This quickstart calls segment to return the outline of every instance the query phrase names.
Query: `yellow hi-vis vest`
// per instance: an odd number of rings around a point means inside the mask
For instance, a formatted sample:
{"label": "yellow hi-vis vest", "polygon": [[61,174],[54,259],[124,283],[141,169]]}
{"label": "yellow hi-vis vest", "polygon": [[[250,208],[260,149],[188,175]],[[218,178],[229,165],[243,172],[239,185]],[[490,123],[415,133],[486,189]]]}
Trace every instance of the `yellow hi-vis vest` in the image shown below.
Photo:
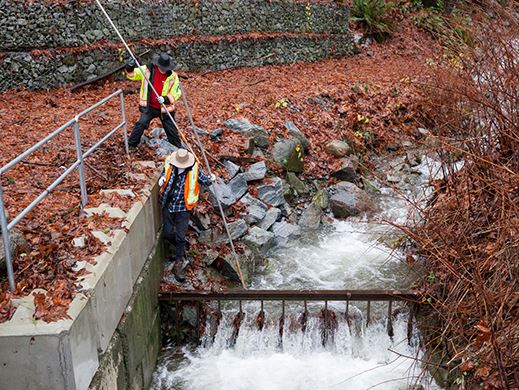
{"label": "yellow hi-vis vest", "polygon": [[[179,100],[182,94],[181,93],[180,85],[178,76],[175,72],[171,71],[171,75],[165,80],[162,91],[157,91],[163,96],[167,96],[169,100],[170,104],[166,106],[167,112],[172,112],[175,108],[175,101]],[[140,106],[146,107],[148,103],[148,92],[149,88],[146,79],[150,79],[151,73],[145,64],[144,65],[139,68],[135,67],[133,71],[127,73],[128,79],[132,80],[141,81],[140,96],[140,100],[139,102]],[[164,114],[166,111],[162,106],[161,110]]]}
{"label": "yellow hi-vis vest", "polygon": [[[184,187],[184,199],[185,205],[187,210],[192,210],[196,205],[198,201],[200,189],[198,179],[198,175],[199,165],[195,162],[192,168],[187,172],[186,179]],[[167,157],[164,164],[165,172],[165,179],[160,190],[160,194],[163,194],[166,189],[172,173],[173,171],[173,165],[169,161],[169,157]]]}

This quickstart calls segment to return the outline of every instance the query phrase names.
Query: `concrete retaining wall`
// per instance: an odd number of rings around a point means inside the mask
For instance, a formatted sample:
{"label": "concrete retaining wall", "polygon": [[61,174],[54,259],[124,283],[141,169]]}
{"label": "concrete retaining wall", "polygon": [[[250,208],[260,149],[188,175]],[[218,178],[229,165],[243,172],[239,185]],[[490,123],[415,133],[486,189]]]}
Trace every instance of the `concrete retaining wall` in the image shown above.
{"label": "concrete retaining wall", "polygon": [[[92,384],[92,389],[144,389],[149,385],[160,345],[160,325],[157,296],[161,275],[162,246],[158,236],[160,225],[160,215],[157,200],[157,186],[155,180],[146,186],[152,190],[137,201],[125,216],[128,232],[117,230],[110,236],[100,231],[94,233],[108,245],[106,252],[96,258],[96,265],[84,263],[78,266],[92,272],[81,280],[85,292],[77,295],[69,308],[70,319],[51,323],[33,320],[34,306],[32,294],[15,302],[17,309],[12,319],[0,325],[0,390],[43,390],[47,389],[86,390]],[[90,214],[108,211],[115,216],[125,215],[121,210],[106,205],[85,211]],[[113,385],[121,383],[121,388]]]}
{"label": "concrete retaining wall", "polygon": [[[218,0],[176,1],[172,0],[152,1],[128,0],[106,3],[107,10],[120,29],[124,37],[130,41],[138,53],[149,47],[152,52],[167,51],[175,58],[178,70],[220,69],[302,61],[310,61],[353,54],[354,48],[348,28],[349,7],[333,2],[308,3],[294,0]],[[95,4],[89,1],[70,1],[61,5],[42,0],[28,2],[0,0],[0,91],[21,86],[32,89],[50,88],[73,82],[85,81],[113,69],[128,57]]]}

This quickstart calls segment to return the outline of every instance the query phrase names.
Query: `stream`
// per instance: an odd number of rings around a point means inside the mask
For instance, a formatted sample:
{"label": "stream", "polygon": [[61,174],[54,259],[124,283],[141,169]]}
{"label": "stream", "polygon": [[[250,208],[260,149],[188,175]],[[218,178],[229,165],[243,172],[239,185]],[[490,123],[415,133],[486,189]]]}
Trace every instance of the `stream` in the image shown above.
{"label": "stream", "polygon": [[[322,302],[309,303],[308,310],[311,314],[304,333],[297,320],[304,309],[302,303],[287,303],[284,332],[281,341],[279,333],[280,302],[265,303],[265,325],[261,331],[256,326],[256,316],[260,309],[259,302],[244,303],[243,309],[246,314],[234,346],[229,343],[233,329],[232,323],[238,311],[237,302],[230,302],[222,306],[223,316],[214,340],[206,334],[198,346],[170,347],[163,350],[158,362],[151,389],[156,390],[174,389],[181,390],[264,390],[381,389],[385,390],[440,389],[423,371],[420,362],[423,352],[419,347],[419,336],[415,330],[410,344],[407,339],[407,313],[404,306],[394,302],[393,313],[397,312],[393,323],[394,335],[391,339],[387,333],[387,303],[372,303],[371,308],[371,323],[366,327],[366,302],[354,302],[349,305],[350,326],[344,317],[345,302],[329,302],[328,308],[338,314],[337,328],[324,345],[318,312],[325,306]],[[436,176],[431,171],[432,162],[425,157],[413,174],[407,174],[400,183],[398,192],[377,183],[380,211],[369,219],[362,217],[333,222],[323,226],[319,232],[304,234],[287,247],[274,249],[269,254],[268,264],[255,275],[250,289],[395,289],[408,288],[416,278],[418,270],[406,264],[404,253],[391,248],[403,234],[385,222],[404,223],[410,216],[409,203],[403,198],[424,199],[430,189],[426,187],[427,177]]]}

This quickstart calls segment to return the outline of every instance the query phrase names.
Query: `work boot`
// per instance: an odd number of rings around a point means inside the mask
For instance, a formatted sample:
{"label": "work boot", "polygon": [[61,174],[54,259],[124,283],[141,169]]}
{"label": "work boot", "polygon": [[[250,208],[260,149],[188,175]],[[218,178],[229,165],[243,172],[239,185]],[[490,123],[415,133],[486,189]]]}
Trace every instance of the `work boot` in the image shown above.
{"label": "work boot", "polygon": [[185,282],[184,263],[184,258],[180,259],[177,259],[174,264],[173,269],[174,274],[177,281],[181,283]]}

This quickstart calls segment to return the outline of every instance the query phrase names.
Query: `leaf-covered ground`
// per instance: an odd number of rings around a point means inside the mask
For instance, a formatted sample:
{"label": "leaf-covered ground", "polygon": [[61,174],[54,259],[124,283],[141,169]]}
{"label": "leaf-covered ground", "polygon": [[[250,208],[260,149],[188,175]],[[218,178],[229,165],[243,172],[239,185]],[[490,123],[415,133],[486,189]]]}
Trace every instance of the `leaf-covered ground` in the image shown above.
{"label": "leaf-covered ground", "polygon": [[[416,83],[422,80],[427,57],[423,50],[416,50],[417,40],[428,41],[427,36],[412,34],[404,29],[383,45],[373,44],[354,57],[307,64],[279,65],[200,73],[185,73],[183,81],[196,125],[206,130],[224,127],[224,122],[230,118],[246,118],[268,130],[272,142],[287,136],[285,121],[292,120],[311,141],[311,149],[305,160],[305,177],[326,177],[330,171],[339,167],[340,161],[324,152],[325,141],[341,138],[351,140],[360,156],[367,156],[372,152],[383,152],[388,145],[413,136],[416,126],[415,115],[420,109]],[[105,249],[90,233],[92,223],[80,213],[78,176],[74,173],[17,226],[29,242],[29,251],[18,255],[14,264],[17,282],[16,295],[26,295],[36,288],[48,290],[47,296],[37,296],[37,317],[52,321],[66,316],[66,307],[81,286],[76,281],[78,274],[72,268],[78,260],[91,260]],[[0,124],[2,129],[0,165],[4,164],[81,111],[119,88],[127,90],[126,103],[129,131],[138,117],[136,83],[126,81],[109,81],[72,93],[66,88],[44,91],[10,91],[3,93],[0,105]],[[11,215],[16,215],[76,160],[73,133],[71,128],[3,175],[4,200]],[[95,206],[103,201],[98,194],[100,189],[130,188],[138,193],[142,185],[127,174],[140,172],[133,161],[156,159],[154,152],[144,145],[128,158],[125,154],[120,132],[86,160],[86,172],[90,205]],[[80,120],[83,150],[92,145],[121,119],[117,98]],[[209,160],[217,172],[224,174],[215,161],[220,155],[243,156],[246,139],[225,129],[221,142],[212,142],[203,137],[204,146],[213,158]],[[7,319],[12,313],[5,275],[1,275],[0,321]],[[179,103],[177,117],[182,130],[192,140],[184,107]],[[88,237],[88,245],[82,249],[73,247],[72,239],[83,234]],[[100,217],[99,225],[107,226],[108,218]],[[271,169],[278,172],[280,168],[267,161]],[[156,120],[150,127],[161,126]],[[129,206],[120,200],[122,208]]]}

